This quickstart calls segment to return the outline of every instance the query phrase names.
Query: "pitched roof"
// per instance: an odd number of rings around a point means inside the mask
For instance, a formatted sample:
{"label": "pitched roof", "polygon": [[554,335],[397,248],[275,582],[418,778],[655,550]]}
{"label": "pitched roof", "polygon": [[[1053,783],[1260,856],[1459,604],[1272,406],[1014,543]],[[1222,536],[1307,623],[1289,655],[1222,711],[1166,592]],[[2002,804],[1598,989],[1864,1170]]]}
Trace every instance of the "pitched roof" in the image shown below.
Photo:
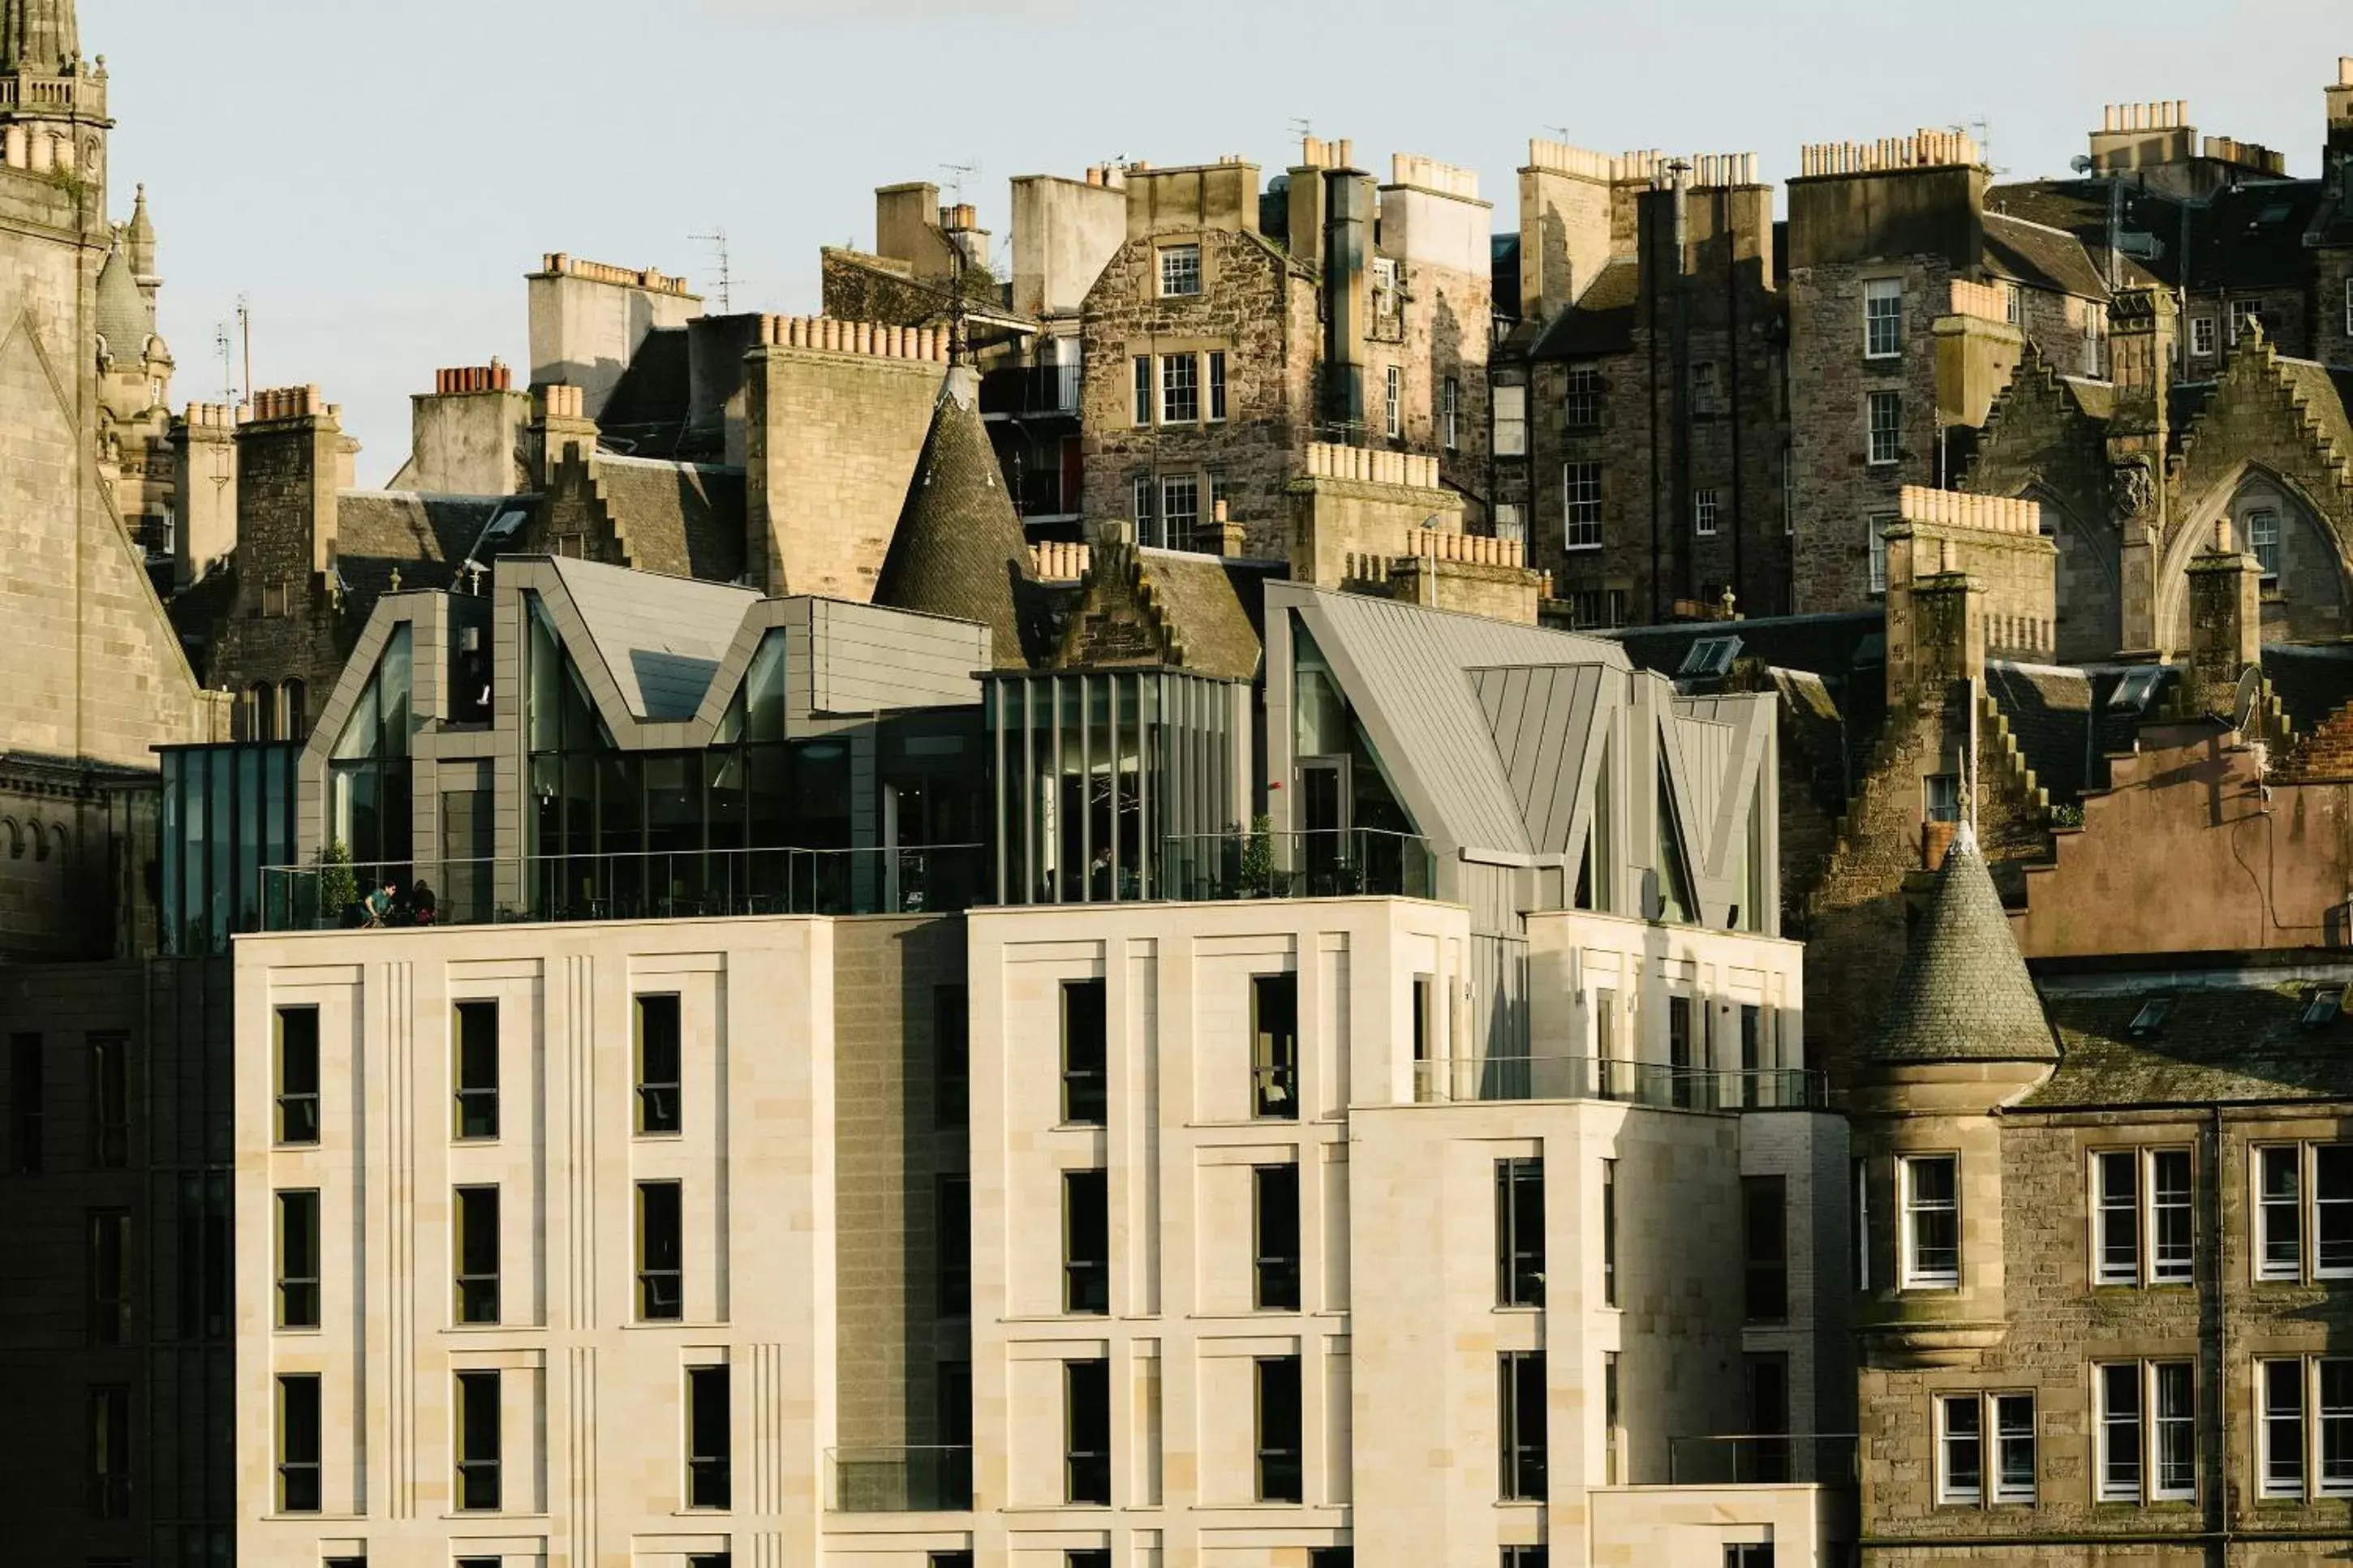
{"label": "pitched roof", "polygon": [[410,491],[339,490],[336,504],[335,567],[344,587],[346,610],[364,620],[378,597],[393,589],[392,575],[397,571],[404,591],[449,588],[472,545],[508,498],[433,496]]}
{"label": "pitched roof", "polygon": [[2331,646],[2266,645],[2260,649],[2263,672],[2293,728],[2307,735],[2341,706],[2353,699],[2353,649]]}
{"label": "pitched roof", "polygon": [[2104,301],[2110,294],[2101,272],[2092,262],[2082,242],[2072,234],[2003,213],[1989,211],[1983,215],[1984,262],[1992,272],[2032,286]]}
{"label": "pitched roof", "polygon": [[744,574],[746,479],[741,468],[598,454],[593,461],[594,484],[629,562],[642,571],[727,583]]}
{"label": "pitched roof", "polygon": [[[2075,994],[2055,991],[2049,1009],[2061,1046],[2059,1069],[2020,1102],[2021,1108],[2042,1110],[2128,1105],[2336,1100],[2353,1098],[2353,1018],[2340,1016],[2314,1028],[2301,1023],[2316,984],[2307,978],[2263,983],[2252,975],[2220,987],[2147,985]],[[2152,998],[2170,999],[2161,1023],[2136,1037],[2131,1026]],[[2341,971],[2326,977],[2324,989],[2340,990],[2347,977]]]}
{"label": "pitched roof", "polygon": [[1640,267],[1633,258],[1616,258],[1607,263],[1568,309],[1546,328],[1531,353],[1531,359],[1548,360],[1595,357],[1626,352],[1631,347],[1635,308],[1640,296]]}
{"label": "pitched roof", "polygon": [[2196,289],[2303,288],[2306,283],[2311,262],[2303,242],[2325,192],[2318,180],[2256,181],[2218,191],[2208,203],[2192,205],[2189,257],[2189,287]]}
{"label": "pitched roof", "polygon": [[981,623],[992,630],[992,661],[1000,668],[1025,668],[1039,634],[1033,565],[1020,521],[1015,512],[976,406],[976,391],[954,371],[944,385],[875,588],[873,604]]}
{"label": "pitched roof", "polygon": [[1868,1053],[1872,1059],[1891,1065],[1961,1061],[2047,1061],[2055,1059],[2052,1031],[1984,860],[1966,831],[1947,851],[1926,913],[1915,929],[1892,991],[1890,1005]]}
{"label": "pitched roof", "polygon": [[1140,568],[1155,593],[1179,647],[1182,668],[1232,680],[1254,679],[1262,658],[1261,625],[1264,578],[1280,568],[1271,563],[1236,561],[1194,553],[1145,548],[1138,552]]}
{"label": "pitched roof", "polygon": [[649,330],[596,415],[601,436],[632,453],[660,457],[676,456],[686,438],[691,406],[691,346],[689,330],[682,327]]}
{"label": "pitched roof", "polygon": [[2087,790],[2105,789],[2109,781],[2108,756],[2132,749],[2142,719],[2156,715],[2179,672],[2168,667],[2138,667],[2155,679],[2145,686],[2126,686],[2126,669],[2119,667],[2053,666],[2009,661],[1988,661],[1986,683],[2037,780],[2055,803],[2073,804]]}
{"label": "pitched roof", "polygon": [[693,718],[747,611],[761,596],[750,588],[647,573],[559,556],[550,560],[632,716],[649,721],[679,721]]}

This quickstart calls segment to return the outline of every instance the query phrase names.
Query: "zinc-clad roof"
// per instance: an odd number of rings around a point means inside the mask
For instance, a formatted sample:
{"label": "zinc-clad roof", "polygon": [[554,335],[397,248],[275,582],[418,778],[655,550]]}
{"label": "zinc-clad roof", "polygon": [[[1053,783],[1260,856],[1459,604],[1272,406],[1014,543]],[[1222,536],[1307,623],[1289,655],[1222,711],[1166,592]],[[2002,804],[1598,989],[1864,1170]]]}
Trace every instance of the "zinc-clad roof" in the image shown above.
{"label": "zinc-clad roof", "polygon": [[[2316,1028],[2301,1025],[2313,985],[2306,981],[2216,988],[2142,988],[2131,992],[2054,996],[2050,1010],[2061,1044],[2061,1066],[2020,1104],[2026,1109],[2052,1110],[2130,1105],[2353,1099],[2353,1020],[2342,1016]],[[2129,1027],[2146,1004],[2158,995],[2171,998],[2162,1023],[2137,1039]],[[2345,978],[2339,971],[2326,988],[2339,990]]]}
{"label": "zinc-clad roof", "polygon": [[569,558],[554,558],[552,563],[632,716],[649,721],[682,721],[693,718],[748,610],[761,596],[750,588],[654,574]]}
{"label": "zinc-clad roof", "polygon": [[1948,850],[1926,914],[1915,931],[1869,1056],[1883,1065],[1962,1061],[2038,1062],[2056,1059],[2052,1031],[1984,860],[1966,832]]}
{"label": "zinc-clad roof", "polygon": [[1349,699],[1390,737],[1397,755],[1385,748],[1381,761],[1409,798],[1423,833],[1458,846],[1525,854],[1535,848],[1471,672],[1491,667],[1590,665],[1620,671],[1629,668],[1623,650],[1607,641],[1356,595],[1316,592],[1302,608],[1325,655],[1355,677]]}
{"label": "zinc-clad roof", "polygon": [[1473,685],[1534,850],[1539,853],[1567,853],[1574,830],[1587,744],[1598,722],[1605,721],[1609,710],[1602,700],[1607,672],[1597,663],[1573,666],[1490,668],[1472,671]]}

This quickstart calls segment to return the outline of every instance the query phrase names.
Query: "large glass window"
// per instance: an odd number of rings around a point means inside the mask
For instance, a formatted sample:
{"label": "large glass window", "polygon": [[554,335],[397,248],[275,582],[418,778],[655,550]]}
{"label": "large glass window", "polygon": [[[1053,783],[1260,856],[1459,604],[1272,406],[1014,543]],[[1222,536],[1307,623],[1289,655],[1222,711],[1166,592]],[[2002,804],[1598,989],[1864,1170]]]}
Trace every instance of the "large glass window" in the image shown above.
{"label": "large glass window", "polygon": [[412,848],[409,749],[413,670],[410,625],[398,624],[388,637],[375,669],[349,714],[332,749],[330,763],[330,829],[332,839],[348,849],[365,886],[371,874],[388,875],[406,882]]}

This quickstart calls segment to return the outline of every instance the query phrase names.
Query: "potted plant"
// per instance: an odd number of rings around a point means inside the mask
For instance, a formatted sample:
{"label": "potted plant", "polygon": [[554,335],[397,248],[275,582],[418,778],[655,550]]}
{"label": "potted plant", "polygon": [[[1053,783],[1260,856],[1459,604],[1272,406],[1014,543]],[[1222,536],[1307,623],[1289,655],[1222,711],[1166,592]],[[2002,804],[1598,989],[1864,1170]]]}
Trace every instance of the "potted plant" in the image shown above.
{"label": "potted plant", "polygon": [[340,841],[332,841],[320,854],[317,883],[319,901],[314,921],[317,929],[332,929],[342,925],[346,912],[359,900],[358,883],[348,847]]}

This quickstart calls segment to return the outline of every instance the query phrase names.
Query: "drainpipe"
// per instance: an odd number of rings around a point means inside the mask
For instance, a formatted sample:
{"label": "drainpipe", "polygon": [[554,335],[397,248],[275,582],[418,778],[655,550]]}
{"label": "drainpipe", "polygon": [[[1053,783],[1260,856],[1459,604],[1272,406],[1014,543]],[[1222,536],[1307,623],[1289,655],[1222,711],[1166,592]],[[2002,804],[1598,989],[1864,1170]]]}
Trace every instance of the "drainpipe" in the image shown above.
{"label": "drainpipe", "polygon": [[1672,195],[1674,264],[1671,342],[1673,377],[1672,488],[1675,503],[1671,520],[1682,568],[1680,580],[1684,597],[1697,597],[1693,546],[1688,542],[1692,509],[1691,460],[1692,436],[1690,314],[1692,281],[1689,269],[1689,162],[1678,158],[1667,164]]}
{"label": "drainpipe", "polygon": [[2222,1394],[2232,1375],[2227,1296],[2228,1252],[2223,1207],[2224,1114],[2221,1104],[2210,1105],[2206,1192],[2208,1197],[2206,1221],[2213,1249],[2200,1305],[2214,1326],[2217,1362],[2204,1385],[2215,1415],[2203,1456],[2207,1526],[2215,1537],[2208,1550],[2213,1568],[2227,1568],[2233,1520],[2228,1471],[2227,1436],[2229,1405]]}

